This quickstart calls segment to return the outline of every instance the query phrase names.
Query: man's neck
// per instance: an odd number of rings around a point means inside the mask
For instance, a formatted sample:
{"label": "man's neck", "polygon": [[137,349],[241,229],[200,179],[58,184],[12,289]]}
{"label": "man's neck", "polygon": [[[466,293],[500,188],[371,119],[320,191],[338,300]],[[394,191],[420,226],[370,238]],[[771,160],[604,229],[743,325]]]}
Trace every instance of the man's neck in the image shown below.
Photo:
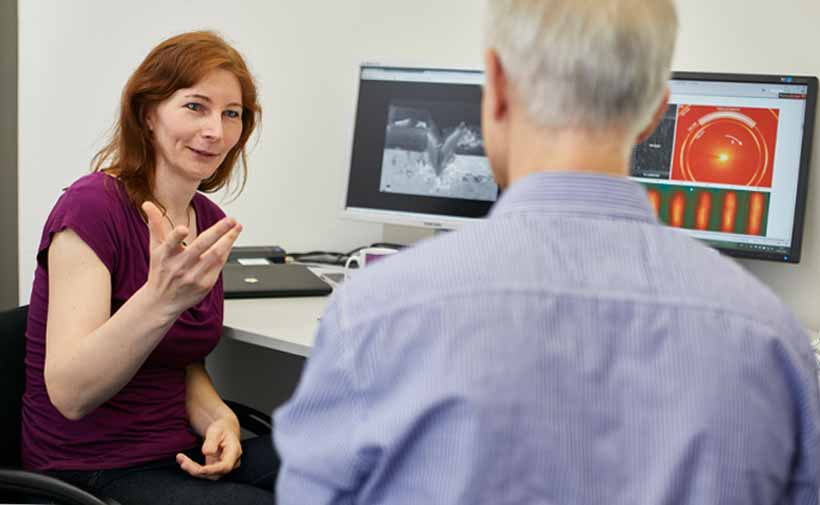
{"label": "man's neck", "polygon": [[510,150],[508,184],[512,183],[531,174],[541,172],[576,172],[597,173],[618,176],[627,176],[629,172],[629,159],[630,151],[624,135],[614,132],[587,132],[572,130],[550,130],[530,128],[516,132],[512,137],[513,141]]}

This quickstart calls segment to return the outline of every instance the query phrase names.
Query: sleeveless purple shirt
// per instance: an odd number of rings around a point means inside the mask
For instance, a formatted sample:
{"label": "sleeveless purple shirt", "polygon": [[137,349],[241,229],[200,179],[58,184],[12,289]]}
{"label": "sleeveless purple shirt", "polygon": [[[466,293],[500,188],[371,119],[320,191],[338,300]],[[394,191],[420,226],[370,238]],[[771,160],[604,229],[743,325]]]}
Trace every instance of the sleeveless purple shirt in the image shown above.
{"label": "sleeveless purple shirt", "polygon": [[[112,292],[111,309],[114,313],[146,282],[149,264],[149,236],[147,226],[128,199],[121,182],[98,171],[80,178],[62,194],[48,218],[40,242],[28,316],[26,354],[26,386],[23,399],[22,454],[24,468],[39,470],[91,470],[123,467],[173,456],[198,444],[187,420],[185,405],[185,366],[202,359],[216,346],[221,332],[223,317],[223,290],[221,278],[201,302],[181,315],[128,384],[113,397],[79,421],[69,421],[50,403],[44,383],[45,340],[48,305],[48,251],[53,235],[69,227],[93,250],[110,272]],[[196,213],[197,230],[203,231],[223,217],[224,213],[206,197],[197,192],[192,203]]]}

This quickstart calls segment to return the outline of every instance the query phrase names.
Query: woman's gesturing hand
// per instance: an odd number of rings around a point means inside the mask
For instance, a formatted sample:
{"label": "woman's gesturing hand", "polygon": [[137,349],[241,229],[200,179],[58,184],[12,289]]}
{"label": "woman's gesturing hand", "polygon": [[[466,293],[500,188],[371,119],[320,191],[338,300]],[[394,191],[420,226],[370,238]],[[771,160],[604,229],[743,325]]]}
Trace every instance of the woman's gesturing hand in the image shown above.
{"label": "woman's gesturing hand", "polygon": [[171,314],[177,315],[200,301],[211,289],[216,282],[227,259],[233,245],[243,227],[232,218],[224,218],[198,235],[192,243],[186,247],[182,244],[189,231],[184,225],[176,226],[171,232],[166,234],[161,211],[152,202],[146,202],[141,206],[147,217],[150,239],[150,262],[148,278],[145,285]]}

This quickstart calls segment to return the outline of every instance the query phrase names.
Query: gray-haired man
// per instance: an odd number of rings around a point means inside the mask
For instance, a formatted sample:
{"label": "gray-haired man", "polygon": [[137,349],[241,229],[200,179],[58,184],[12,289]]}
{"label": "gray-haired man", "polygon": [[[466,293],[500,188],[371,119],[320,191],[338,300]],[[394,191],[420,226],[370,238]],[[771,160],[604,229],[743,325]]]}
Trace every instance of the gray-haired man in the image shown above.
{"label": "gray-haired man", "polygon": [[275,440],[283,462],[278,484],[279,504],[719,504],[817,504],[820,403],[812,353],[800,325],[771,292],[734,264],[701,244],[658,224],[643,188],[627,179],[630,148],[649,134],[666,107],[667,79],[678,26],[673,0],[489,0],[483,126],[486,147],[498,184],[507,189],[487,220],[411,249],[359,274],[335,296],[322,320],[314,351],[295,397],[277,414]]}

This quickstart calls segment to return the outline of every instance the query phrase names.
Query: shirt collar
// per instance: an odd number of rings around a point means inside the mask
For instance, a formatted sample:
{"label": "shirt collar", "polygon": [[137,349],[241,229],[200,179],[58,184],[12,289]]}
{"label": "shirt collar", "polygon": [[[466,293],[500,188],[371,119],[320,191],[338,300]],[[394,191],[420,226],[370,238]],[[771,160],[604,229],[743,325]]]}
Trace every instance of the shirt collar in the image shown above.
{"label": "shirt collar", "polygon": [[517,181],[504,192],[491,210],[489,217],[494,218],[511,214],[534,213],[553,215],[578,216],[582,215],[657,223],[656,213],[648,198],[643,186],[625,177],[593,173],[571,172],[538,172]]}

